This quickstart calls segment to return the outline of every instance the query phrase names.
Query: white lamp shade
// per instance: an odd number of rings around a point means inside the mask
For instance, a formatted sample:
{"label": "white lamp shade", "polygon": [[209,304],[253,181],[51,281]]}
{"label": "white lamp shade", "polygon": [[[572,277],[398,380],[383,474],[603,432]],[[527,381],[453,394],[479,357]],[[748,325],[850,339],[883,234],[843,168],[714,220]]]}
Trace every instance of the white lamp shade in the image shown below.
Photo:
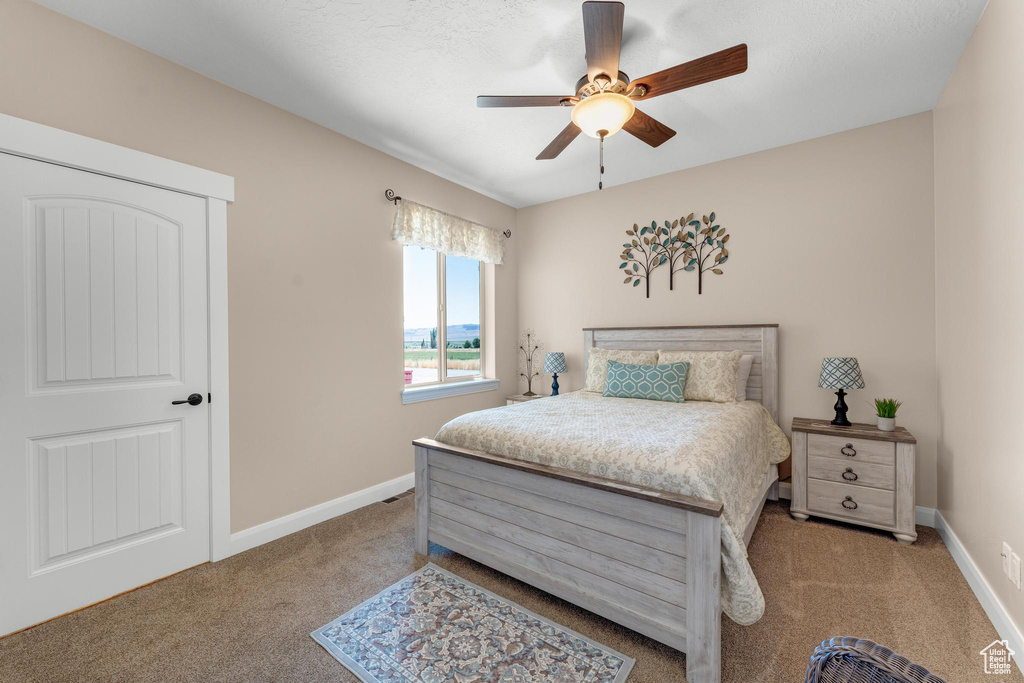
{"label": "white lamp shade", "polygon": [[573,107],[571,114],[572,121],[588,136],[596,138],[601,137],[597,131],[606,131],[605,136],[610,136],[618,132],[633,115],[635,111],[635,106],[632,100],[622,94],[614,93],[598,93],[584,98]]}

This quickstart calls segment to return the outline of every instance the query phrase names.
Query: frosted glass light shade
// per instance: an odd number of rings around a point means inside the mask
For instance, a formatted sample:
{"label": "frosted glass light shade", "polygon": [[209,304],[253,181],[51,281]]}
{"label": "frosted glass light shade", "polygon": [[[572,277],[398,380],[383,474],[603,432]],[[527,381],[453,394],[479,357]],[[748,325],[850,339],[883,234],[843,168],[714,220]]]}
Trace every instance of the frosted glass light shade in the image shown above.
{"label": "frosted glass light shade", "polygon": [[590,137],[599,138],[598,131],[606,130],[606,137],[617,133],[633,115],[635,111],[635,106],[632,100],[622,94],[605,92],[594,94],[580,100],[572,109],[571,116],[573,123]]}

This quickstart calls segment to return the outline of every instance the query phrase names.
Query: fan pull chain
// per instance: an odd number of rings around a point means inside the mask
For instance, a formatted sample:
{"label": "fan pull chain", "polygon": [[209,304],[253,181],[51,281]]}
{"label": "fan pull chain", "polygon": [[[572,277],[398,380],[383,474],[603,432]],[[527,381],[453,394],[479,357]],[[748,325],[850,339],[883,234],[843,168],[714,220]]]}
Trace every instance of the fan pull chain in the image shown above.
{"label": "fan pull chain", "polygon": [[599,190],[603,190],[603,175],[604,171],[603,148],[605,136],[606,135],[605,131],[599,131],[600,138],[599,147]]}

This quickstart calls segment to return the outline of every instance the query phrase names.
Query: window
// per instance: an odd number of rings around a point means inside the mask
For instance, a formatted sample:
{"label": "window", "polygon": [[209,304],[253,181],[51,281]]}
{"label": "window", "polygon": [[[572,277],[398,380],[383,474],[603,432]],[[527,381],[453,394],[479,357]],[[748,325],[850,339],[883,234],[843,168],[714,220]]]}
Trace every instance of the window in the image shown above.
{"label": "window", "polygon": [[482,263],[490,268],[502,265],[504,250],[500,232],[480,224],[407,200],[401,200],[396,209],[391,234],[393,239],[403,245],[404,273],[404,346],[405,388],[402,393],[403,404],[462,394],[497,390],[501,384],[497,378],[483,378],[485,340],[482,328]]}
{"label": "window", "polygon": [[406,244],[404,251],[404,332],[405,383],[412,386],[461,382],[482,377],[481,282],[481,264],[478,260],[450,255]]}

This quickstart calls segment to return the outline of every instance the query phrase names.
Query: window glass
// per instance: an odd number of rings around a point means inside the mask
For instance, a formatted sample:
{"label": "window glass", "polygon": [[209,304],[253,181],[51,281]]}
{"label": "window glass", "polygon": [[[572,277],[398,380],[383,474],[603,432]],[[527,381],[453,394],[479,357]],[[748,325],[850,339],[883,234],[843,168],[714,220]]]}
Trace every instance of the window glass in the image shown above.
{"label": "window glass", "polygon": [[438,352],[438,260],[436,251],[413,246],[405,246],[403,283],[404,289],[404,326],[405,384],[435,383],[439,381],[440,375]]}
{"label": "window glass", "polygon": [[480,286],[480,261],[448,255],[445,260],[447,340],[447,378],[459,378],[481,375]]}

